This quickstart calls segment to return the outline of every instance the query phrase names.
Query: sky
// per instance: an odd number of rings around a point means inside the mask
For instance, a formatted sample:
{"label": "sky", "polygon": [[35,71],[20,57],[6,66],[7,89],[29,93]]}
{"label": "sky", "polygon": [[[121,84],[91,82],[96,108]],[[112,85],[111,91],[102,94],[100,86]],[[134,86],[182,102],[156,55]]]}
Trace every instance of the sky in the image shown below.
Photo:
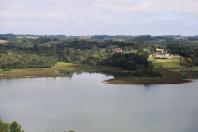
{"label": "sky", "polygon": [[32,34],[37,34],[41,35],[48,34],[79,35],[100,35],[104,34],[111,35],[182,35],[198,35],[198,0],[0,0],[0,33]]}

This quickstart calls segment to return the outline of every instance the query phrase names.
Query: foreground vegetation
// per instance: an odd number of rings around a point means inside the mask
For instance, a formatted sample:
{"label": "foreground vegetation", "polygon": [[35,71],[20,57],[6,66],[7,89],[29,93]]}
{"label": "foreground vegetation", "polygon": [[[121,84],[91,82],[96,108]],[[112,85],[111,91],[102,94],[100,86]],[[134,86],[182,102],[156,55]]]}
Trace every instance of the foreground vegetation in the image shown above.
{"label": "foreground vegetation", "polygon": [[0,119],[0,132],[24,132],[21,127],[22,126],[15,121],[11,123],[7,123],[3,121]]}

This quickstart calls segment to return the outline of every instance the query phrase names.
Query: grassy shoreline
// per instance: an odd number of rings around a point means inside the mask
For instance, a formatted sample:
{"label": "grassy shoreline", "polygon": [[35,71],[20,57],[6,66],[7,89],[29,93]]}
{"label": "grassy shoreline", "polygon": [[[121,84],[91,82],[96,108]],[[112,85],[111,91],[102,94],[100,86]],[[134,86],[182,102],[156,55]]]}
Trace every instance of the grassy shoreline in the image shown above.
{"label": "grassy shoreline", "polygon": [[75,72],[86,71],[91,67],[69,63],[58,62],[54,67],[50,68],[32,68],[18,69],[0,70],[0,79],[18,78],[23,78],[30,77],[28,78],[45,77],[59,77],[64,76],[64,73],[67,72]]}
{"label": "grassy shoreline", "polygon": [[180,74],[176,72],[169,71],[163,70],[165,71],[161,71],[159,72],[163,75],[156,77],[118,77],[111,79],[103,81],[108,84],[179,84],[188,83],[192,81],[190,79],[186,79],[182,78]]}
{"label": "grassy shoreline", "polygon": [[154,77],[144,76],[136,77],[132,75],[130,71],[128,71],[120,69],[108,67],[92,67],[84,65],[81,65],[69,63],[59,62],[54,67],[50,68],[36,68],[16,69],[4,70],[0,69],[0,79],[22,78],[28,78],[49,77],[63,77],[76,72],[91,72],[89,73],[96,72],[114,76],[114,78],[109,80],[105,80],[103,81],[104,83],[113,84],[178,84],[191,82],[190,79],[197,78],[198,78],[198,76],[195,76],[195,77],[190,74],[196,73],[196,75],[198,75],[198,67],[185,68],[183,67],[178,68],[171,67],[173,68],[155,68],[154,70],[160,73],[161,75],[162,76]]}

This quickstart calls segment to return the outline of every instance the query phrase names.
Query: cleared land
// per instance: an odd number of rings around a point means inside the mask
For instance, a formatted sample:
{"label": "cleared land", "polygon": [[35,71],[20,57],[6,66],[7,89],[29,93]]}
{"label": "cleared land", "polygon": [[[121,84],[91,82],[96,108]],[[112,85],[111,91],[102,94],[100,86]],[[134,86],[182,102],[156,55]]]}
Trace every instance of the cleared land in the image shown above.
{"label": "cleared land", "polygon": [[151,54],[148,59],[150,61],[151,61],[154,67],[154,69],[159,69],[164,68],[169,69],[178,68],[176,69],[181,68],[186,68],[180,65],[180,58],[166,59],[155,59]]}

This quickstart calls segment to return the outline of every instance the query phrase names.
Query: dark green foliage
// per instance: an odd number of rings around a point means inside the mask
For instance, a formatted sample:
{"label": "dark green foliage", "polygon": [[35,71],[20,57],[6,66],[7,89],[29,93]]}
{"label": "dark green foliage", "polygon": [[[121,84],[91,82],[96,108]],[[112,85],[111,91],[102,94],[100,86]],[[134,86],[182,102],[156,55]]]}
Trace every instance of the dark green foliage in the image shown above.
{"label": "dark green foliage", "polygon": [[7,123],[3,121],[0,119],[0,132],[24,132],[21,127],[22,126],[15,121],[11,123]]}
{"label": "dark green foliage", "polygon": [[10,51],[6,51],[8,52],[1,53],[0,56],[0,68],[4,69],[21,68],[37,68],[44,67],[42,68],[52,67],[56,62],[56,60],[52,58],[43,56],[39,56],[35,54],[31,54],[21,53]]}
{"label": "dark green foliage", "polygon": [[89,56],[84,63],[92,66],[98,65],[96,64],[99,62],[98,58],[97,58],[93,56]]}
{"label": "dark green foliage", "polygon": [[11,40],[16,38],[17,37],[13,34],[0,34],[0,39],[5,40]]}
{"label": "dark green foliage", "polygon": [[181,58],[180,61],[180,65],[188,67],[192,67],[192,63],[193,65],[192,60],[191,58]]}
{"label": "dark green foliage", "polygon": [[[0,39],[4,39],[9,40],[9,43],[3,44],[0,45],[0,68],[7,68],[5,69],[14,68],[41,67],[50,67],[57,61],[61,61],[74,63],[81,64],[96,65],[101,64],[110,65],[116,67],[122,67],[126,69],[143,69],[149,67],[150,65],[145,58],[148,57],[146,54],[151,54],[155,53],[155,48],[164,48],[173,54],[178,54],[184,57],[191,58],[193,65],[198,65],[197,59],[198,57],[198,47],[197,36],[192,37],[170,36],[152,36],[148,35],[138,36],[116,36],[100,35],[88,37],[82,37],[74,36],[68,37],[61,35],[32,36],[36,38],[31,38],[30,35],[26,35],[0,34]],[[112,48],[122,48],[125,55],[112,55]],[[134,55],[130,55],[125,53],[136,53],[136,50],[138,54]],[[113,62],[111,62],[113,58]]]}
{"label": "dark green foliage", "polygon": [[145,69],[149,68],[150,64],[147,59],[148,57],[148,55],[144,54],[137,53],[123,54],[117,53],[119,54],[115,54],[109,58],[106,59],[101,62],[102,65],[110,66],[114,67],[118,67],[123,68],[129,70]]}
{"label": "dark green foliage", "polygon": [[10,131],[11,132],[24,132],[21,127],[21,125],[20,125],[15,121],[13,122],[9,125]]}
{"label": "dark green foliage", "polygon": [[[177,54],[184,57],[185,58],[181,60],[181,64],[182,66],[186,66],[189,67],[193,65],[198,66],[198,45],[196,44],[171,44],[173,45],[168,45],[168,47],[167,47],[170,51],[171,53],[176,54]],[[187,58],[189,59],[186,59]]]}
{"label": "dark green foliage", "polygon": [[134,72],[133,76],[137,77],[141,77],[143,76],[146,77],[144,76],[153,77],[157,77],[162,76],[160,73],[152,70],[138,70]]}
{"label": "dark green foliage", "polygon": [[168,45],[168,48],[170,51],[171,52],[174,54],[178,54],[184,57],[190,57],[192,54],[192,49],[188,44],[188,46],[180,44],[176,44],[172,45]]}
{"label": "dark green foliage", "polygon": [[4,122],[0,119],[0,132],[9,132],[9,124]]}

